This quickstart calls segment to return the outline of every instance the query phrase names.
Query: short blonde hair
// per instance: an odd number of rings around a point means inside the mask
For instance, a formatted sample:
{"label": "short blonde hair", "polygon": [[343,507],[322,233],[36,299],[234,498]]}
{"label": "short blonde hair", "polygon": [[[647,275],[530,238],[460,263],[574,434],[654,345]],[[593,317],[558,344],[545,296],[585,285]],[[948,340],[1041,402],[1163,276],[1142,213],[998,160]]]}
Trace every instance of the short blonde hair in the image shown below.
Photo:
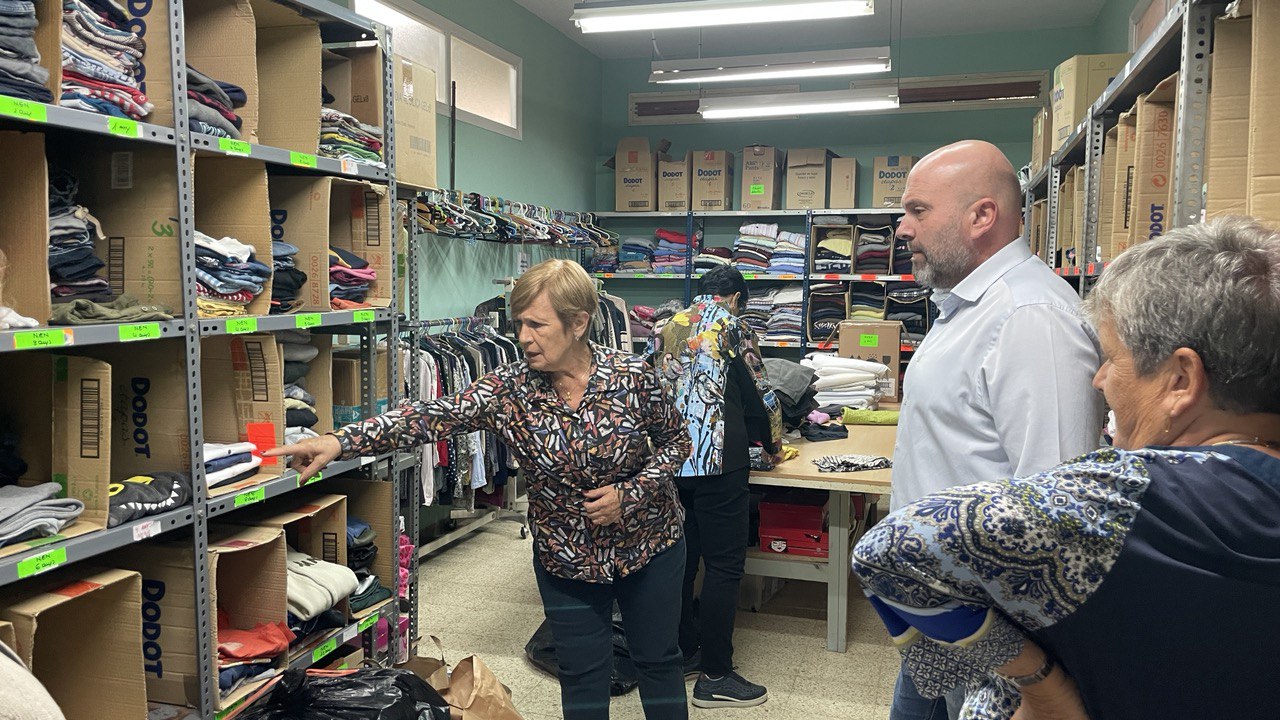
{"label": "short blonde hair", "polygon": [[530,307],[538,296],[545,292],[550,303],[566,326],[572,322],[576,314],[581,312],[593,317],[598,308],[595,283],[579,263],[558,259],[553,259],[539,263],[520,276],[511,294],[509,303],[512,320],[518,320],[521,314]]}

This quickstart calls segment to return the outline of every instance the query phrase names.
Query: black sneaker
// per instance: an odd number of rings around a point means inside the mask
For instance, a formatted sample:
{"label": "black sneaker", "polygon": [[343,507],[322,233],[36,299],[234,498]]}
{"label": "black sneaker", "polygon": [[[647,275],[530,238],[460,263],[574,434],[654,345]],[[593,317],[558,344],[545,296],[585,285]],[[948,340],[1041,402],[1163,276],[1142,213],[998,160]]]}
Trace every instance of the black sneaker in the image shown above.
{"label": "black sneaker", "polygon": [[736,672],[732,672],[714,681],[705,674],[701,674],[694,687],[692,703],[694,707],[703,708],[751,707],[761,705],[769,699],[766,687],[749,682]]}
{"label": "black sneaker", "polygon": [[700,667],[702,659],[701,651],[697,649],[692,656],[684,658],[683,664],[685,680],[695,679],[700,675],[701,671]]}

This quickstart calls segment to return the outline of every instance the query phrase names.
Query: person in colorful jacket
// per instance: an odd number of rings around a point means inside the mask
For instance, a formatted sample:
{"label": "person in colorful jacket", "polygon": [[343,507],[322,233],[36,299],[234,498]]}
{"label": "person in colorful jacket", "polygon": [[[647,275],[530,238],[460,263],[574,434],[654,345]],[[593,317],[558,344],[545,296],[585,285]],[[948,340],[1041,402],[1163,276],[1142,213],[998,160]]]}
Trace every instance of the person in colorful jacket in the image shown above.
{"label": "person in colorful jacket", "polygon": [[[731,267],[718,267],[701,277],[694,304],[656,326],[647,351],[663,382],[674,391],[677,409],[683,414],[694,446],[675,481],[685,510],[686,559],[680,629],[680,643],[688,676],[701,671],[693,691],[693,706],[705,708],[755,706],[768,700],[767,688],[748,681],[733,671],[732,636],[740,581],[744,571],[749,525],[749,446],[760,441],[770,456],[779,453],[782,429],[780,405],[768,383],[752,329],[737,316],[747,302],[749,290],[741,274]],[[693,588],[700,559],[706,567],[697,612],[694,607]]]}

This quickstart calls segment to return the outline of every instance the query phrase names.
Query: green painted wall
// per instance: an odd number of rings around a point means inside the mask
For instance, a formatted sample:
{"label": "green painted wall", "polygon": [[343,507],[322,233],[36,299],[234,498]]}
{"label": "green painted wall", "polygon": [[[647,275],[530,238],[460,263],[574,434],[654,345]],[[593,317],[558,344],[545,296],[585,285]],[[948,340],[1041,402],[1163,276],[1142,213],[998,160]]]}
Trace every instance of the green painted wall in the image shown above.
{"label": "green painted wall", "polygon": [[[1093,25],[1093,33],[1095,41],[1093,53],[1113,53],[1129,51],[1129,29],[1130,15],[1140,0],[1109,0],[1100,11]],[[1159,3],[1164,0],[1154,0]]]}

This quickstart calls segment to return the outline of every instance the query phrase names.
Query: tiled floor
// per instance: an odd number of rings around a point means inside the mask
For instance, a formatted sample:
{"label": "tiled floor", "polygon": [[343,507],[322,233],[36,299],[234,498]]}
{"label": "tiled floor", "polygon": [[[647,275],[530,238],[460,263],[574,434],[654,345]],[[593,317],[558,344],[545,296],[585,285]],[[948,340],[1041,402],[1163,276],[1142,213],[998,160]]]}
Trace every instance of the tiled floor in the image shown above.
{"label": "tiled floor", "polygon": [[[770,701],[756,708],[715,711],[691,709],[692,717],[744,720],[763,718],[795,720],[883,720],[887,715],[899,659],[873,612],[859,594],[851,604],[849,650],[842,654],[826,652],[824,585],[792,581],[759,612],[740,611],[737,622],[735,660],[744,676],[769,687]],[[531,567],[531,542],[519,539],[516,525],[496,522],[423,562],[421,574],[421,632],[440,637],[450,663],[476,653],[512,691],[515,703],[528,720],[552,720],[560,717],[557,680],[533,668],[524,657],[523,647],[544,618]],[[614,720],[643,720],[638,691],[614,700],[611,716]],[[425,639],[418,648],[426,655],[435,647]]]}

